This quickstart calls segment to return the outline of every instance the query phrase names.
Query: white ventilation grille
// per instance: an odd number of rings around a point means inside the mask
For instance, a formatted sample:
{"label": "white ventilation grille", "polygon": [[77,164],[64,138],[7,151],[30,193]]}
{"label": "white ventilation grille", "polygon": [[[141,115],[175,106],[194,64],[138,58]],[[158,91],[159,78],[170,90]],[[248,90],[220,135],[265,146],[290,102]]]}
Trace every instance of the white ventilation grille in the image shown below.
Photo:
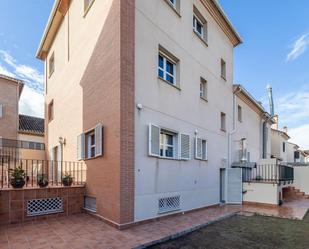
{"label": "white ventilation grille", "polygon": [[54,198],[50,198],[38,199],[28,200],[27,205],[27,216],[36,216],[50,214],[58,213],[63,212],[63,203],[62,198],[58,197]]}
{"label": "white ventilation grille", "polygon": [[171,196],[173,197],[168,197],[160,198],[159,201],[159,213],[163,213],[168,212],[175,211],[180,209],[180,196]]}
{"label": "white ventilation grille", "polygon": [[97,210],[96,198],[91,197],[87,196],[85,196],[84,199],[84,208],[90,211],[94,212],[98,211]]}

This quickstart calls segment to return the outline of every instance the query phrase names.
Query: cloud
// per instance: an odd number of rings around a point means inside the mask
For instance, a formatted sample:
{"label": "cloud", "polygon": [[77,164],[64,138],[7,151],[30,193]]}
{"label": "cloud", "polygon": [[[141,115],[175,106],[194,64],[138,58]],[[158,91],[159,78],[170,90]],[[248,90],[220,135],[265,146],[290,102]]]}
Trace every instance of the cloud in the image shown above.
{"label": "cloud", "polygon": [[305,86],[299,88],[299,90],[289,93],[280,97],[275,100],[275,107],[276,111],[279,115],[280,119],[280,123],[291,127],[295,127],[305,123],[309,123],[309,89]]}
{"label": "cloud", "polygon": [[307,34],[304,34],[294,41],[292,45],[291,46],[291,50],[287,56],[286,59],[286,61],[291,61],[296,59],[300,56],[306,51],[308,46],[309,46],[309,33],[305,33]]}
{"label": "cloud", "polygon": [[12,73],[5,67],[0,64],[0,74],[7,75],[5,76],[14,77],[12,78],[16,77],[16,75]]}
{"label": "cloud", "polygon": [[289,134],[291,137],[291,142],[298,144],[302,149],[309,149],[309,141],[308,137],[309,131],[309,124],[305,124],[300,126],[296,128],[294,128],[289,130]]}
{"label": "cloud", "polygon": [[3,50],[0,50],[0,59],[8,65],[8,66],[12,68],[13,72],[10,71],[10,73],[13,73],[17,78],[22,80],[26,82],[30,87],[37,90],[41,92],[43,92],[44,88],[44,75],[39,71],[35,68],[27,65],[21,64],[19,64],[17,60],[8,52]]}
{"label": "cloud", "polygon": [[29,87],[30,86],[25,85],[19,102],[19,112],[22,114],[44,118],[44,96],[40,93],[36,91]]}
{"label": "cloud", "polygon": [[[300,147],[309,149],[309,85],[305,85],[298,87],[295,91],[284,94],[277,98],[274,95],[275,109],[275,113],[279,115],[279,125],[281,129],[285,125],[289,128],[289,132],[288,132],[291,137],[291,141],[299,145]],[[265,96],[263,99],[262,97],[263,106],[265,106],[267,111],[269,111],[269,105],[268,100]]]}
{"label": "cloud", "polygon": [[43,95],[44,87],[44,76],[40,71],[33,67],[19,63],[8,51],[0,50],[0,74],[2,74],[22,80],[25,84],[21,97],[19,105],[20,109],[20,113],[28,115],[43,117],[44,115],[44,99]]}

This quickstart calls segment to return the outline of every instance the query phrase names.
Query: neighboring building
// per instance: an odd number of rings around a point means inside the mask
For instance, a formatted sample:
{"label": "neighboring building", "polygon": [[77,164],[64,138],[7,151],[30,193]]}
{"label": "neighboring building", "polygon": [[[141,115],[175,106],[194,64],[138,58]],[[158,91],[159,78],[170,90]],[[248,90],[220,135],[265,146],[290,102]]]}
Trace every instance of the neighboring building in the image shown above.
{"label": "neighboring building", "polygon": [[300,161],[301,157],[300,159],[301,154],[299,150],[299,146],[293,143],[289,142],[287,142],[286,145],[287,160],[285,161],[288,163],[293,163],[297,162],[297,159],[299,159]]}
{"label": "neighboring building", "polygon": [[[47,149],[50,159],[60,158],[67,161],[84,160],[87,165],[87,190],[86,207],[91,202],[91,209],[107,220],[119,226],[164,215],[170,212],[180,212],[217,204],[221,201],[233,202],[231,190],[235,189],[237,197],[241,197],[241,183],[234,188],[226,187],[225,170],[229,169],[229,138],[233,129],[233,48],[242,41],[215,0],[159,0],[155,1],[135,0],[80,1],[56,0],[36,57],[45,61],[46,86],[45,98],[46,108],[45,124]],[[254,156],[260,154],[255,151]]]}
{"label": "neighboring building", "polygon": [[20,151],[20,158],[24,159],[28,159],[45,160],[45,147],[44,142],[45,144],[44,131],[44,119],[20,114],[19,117],[19,121],[18,140],[23,141],[24,145],[30,149],[24,149]]}
{"label": "neighboring building", "polygon": [[309,163],[309,150],[304,150],[304,159],[305,163]]}
{"label": "neighboring building", "polygon": [[272,157],[277,159],[282,162],[288,162],[289,157],[288,154],[287,144],[290,137],[287,132],[287,128],[286,127],[282,130],[279,129],[278,120],[278,116],[275,116],[275,123],[272,127],[271,132],[271,151]]}
{"label": "neighboring building", "polygon": [[0,138],[4,138],[13,140],[17,140],[18,134],[19,119],[18,118],[18,104],[21,93],[24,85],[22,81],[4,75],[0,75]]}
{"label": "neighboring building", "polygon": [[235,125],[235,132],[233,136],[233,158],[232,162],[236,164],[240,162],[244,163],[257,162],[261,159],[271,159],[271,126],[274,122],[269,113],[267,113],[259,102],[241,85],[234,85],[234,93],[236,97],[235,110],[236,114]]}
{"label": "neighboring building", "polygon": [[20,80],[9,77],[4,75],[0,75],[0,159],[10,160],[21,159],[28,159],[45,160],[44,130],[44,119],[36,118],[18,114],[19,110],[18,106],[24,83]]}

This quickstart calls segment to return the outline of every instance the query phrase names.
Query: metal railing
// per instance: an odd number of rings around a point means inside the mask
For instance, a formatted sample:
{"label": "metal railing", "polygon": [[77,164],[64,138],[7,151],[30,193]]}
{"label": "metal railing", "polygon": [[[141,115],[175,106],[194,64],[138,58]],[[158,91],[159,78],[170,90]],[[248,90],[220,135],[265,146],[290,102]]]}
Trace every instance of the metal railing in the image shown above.
{"label": "metal railing", "polygon": [[282,184],[289,184],[293,182],[294,180],[294,168],[286,165],[268,164],[266,165],[257,165],[256,167],[250,168],[243,168],[243,182],[268,182]]}
{"label": "metal railing", "polygon": [[64,176],[68,174],[73,178],[73,185],[81,185],[85,184],[86,180],[86,165],[82,162],[56,161],[42,160],[20,159],[15,159],[0,157],[0,189],[7,188],[11,188],[11,181],[12,177],[11,175],[11,171],[19,167],[23,170],[25,175],[24,177],[25,183],[24,188],[31,187],[39,187],[38,180],[43,177],[48,180],[48,186],[62,186]]}
{"label": "metal railing", "polygon": [[45,150],[45,144],[43,143],[29,141],[17,140],[8,139],[0,138],[0,147],[7,148],[17,148],[24,149],[41,150]]}

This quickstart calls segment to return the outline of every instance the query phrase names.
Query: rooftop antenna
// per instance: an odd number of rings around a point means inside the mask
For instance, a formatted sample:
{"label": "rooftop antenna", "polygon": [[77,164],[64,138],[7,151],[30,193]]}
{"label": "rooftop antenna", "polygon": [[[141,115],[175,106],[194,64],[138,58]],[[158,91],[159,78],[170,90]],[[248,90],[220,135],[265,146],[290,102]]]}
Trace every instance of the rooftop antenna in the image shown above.
{"label": "rooftop antenna", "polygon": [[271,117],[274,117],[274,107],[273,94],[271,85],[267,85],[268,96],[269,100],[270,111]]}

